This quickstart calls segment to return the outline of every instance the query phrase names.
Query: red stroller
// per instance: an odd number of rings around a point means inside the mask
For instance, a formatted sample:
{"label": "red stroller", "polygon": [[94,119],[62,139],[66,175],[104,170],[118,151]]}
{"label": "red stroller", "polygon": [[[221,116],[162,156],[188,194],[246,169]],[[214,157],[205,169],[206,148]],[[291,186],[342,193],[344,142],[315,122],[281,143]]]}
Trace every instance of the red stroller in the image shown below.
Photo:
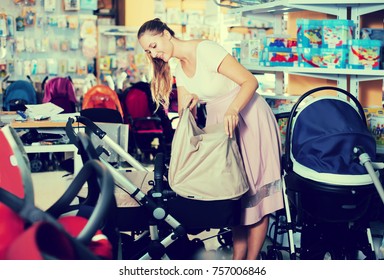
{"label": "red stroller", "polygon": [[[124,120],[125,123],[130,125],[130,138],[129,152],[142,161],[148,160],[158,152],[165,152],[172,141],[174,131],[172,128],[171,121],[168,117],[164,109],[160,107],[156,112],[156,106],[152,99],[150,85],[144,82],[139,82],[124,90],[121,102],[125,111]],[[157,138],[158,143],[154,144]]]}
{"label": "red stroller", "polygon": [[[93,160],[88,161],[61,198],[45,212],[34,206],[34,197],[31,174],[29,170],[29,163],[23,145],[15,131],[9,126],[5,126],[0,131],[0,143],[2,147],[0,151],[0,158],[3,164],[0,170],[0,175],[6,172],[7,176],[0,176],[0,259],[22,259],[26,260],[41,259],[107,259],[112,257],[111,245],[100,230],[109,211],[113,205],[113,192],[111,187],[113,180],[109,172],[100,162]],[[71,216],[59,217],[66,211],[84,183],[89,182],[101,182],[96,188],[100,188],[96,204],[88,219],[78,216]]]}

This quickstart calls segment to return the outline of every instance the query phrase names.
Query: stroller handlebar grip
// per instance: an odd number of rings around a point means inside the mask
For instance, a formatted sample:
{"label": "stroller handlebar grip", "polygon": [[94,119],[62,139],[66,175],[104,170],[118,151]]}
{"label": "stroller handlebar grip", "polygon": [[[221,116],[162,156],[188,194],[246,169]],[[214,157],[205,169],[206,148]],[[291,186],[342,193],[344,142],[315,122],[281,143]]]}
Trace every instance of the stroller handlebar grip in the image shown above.
{"label": "stroller handlebar grip", "polygon": [[162,190],[162,186],[164,170],[164,154],[162,153],[158,153],[155,158],[154,167],[154,177],[155,183],[154,190],[157,192],[161,192]]}
{"label": "stroller handlebar grip", "polygon": [[95,135],[101,139],[106,135],[106,132],[104,131],[92,121],[89,119],[85,117],[81,116],[76,116],[75,118],[71,117],[69,117],[65,128],[67,135],[71,142],[77,146],[76,143],[76,136],[75,132],[73,128],[73,123],[76,122],[83,124],[92,131]]}

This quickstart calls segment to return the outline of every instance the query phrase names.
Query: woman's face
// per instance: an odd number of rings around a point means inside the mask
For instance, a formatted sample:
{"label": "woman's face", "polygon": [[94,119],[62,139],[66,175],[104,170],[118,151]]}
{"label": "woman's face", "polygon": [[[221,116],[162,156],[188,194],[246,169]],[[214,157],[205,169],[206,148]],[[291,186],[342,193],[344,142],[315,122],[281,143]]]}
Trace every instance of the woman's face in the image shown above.
{"label": "woman's face", "polygon": [[140,44],[147,54],[149,54],[152,58],[156,58],[161,59],[165,62],[168,62],[169,60],[172,56],[173,50],[173,46],[170,42],[171,37],[170,36],[168,32],[164,31],[165,32],[155,35],[154,35],[149,32],[144,33],[140,38],[139,41]]}

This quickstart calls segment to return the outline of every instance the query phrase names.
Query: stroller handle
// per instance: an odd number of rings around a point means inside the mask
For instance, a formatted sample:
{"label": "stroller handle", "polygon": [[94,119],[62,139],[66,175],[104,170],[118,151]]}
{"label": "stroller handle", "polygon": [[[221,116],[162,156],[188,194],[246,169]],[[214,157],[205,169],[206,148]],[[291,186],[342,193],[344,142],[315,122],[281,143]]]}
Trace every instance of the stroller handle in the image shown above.
{"label": "stroller handle", "polygon": [[114,183],[112,175],[109,171],[99,160],[91,159],[85,163],[83,167],[71,183],[66,191],[47,211],[51,215],[57,217],[62,214],[64,211],[71,203],[78,194],[83,185],[91,178],[95,176],[98,178],[100,193],[99,198],[85,226],[77,237],[80,242],[86,245],[89,244],[92,238],[98,229],[100,229],[110,209],[114,197],[113,190]]}
{"label": "stroller handle", "polygon": [[101,139],[105,138],[106,132],[104,131],[92,121],[89,119],[85,117],[81,116],[77,116],[75,117],[69,117],[67,121],[65,129],[68,137],[69,138],[71,143],[72,143],[77,147],[78,147],[76,139],[76,134],[73,128],[73,123],[77,122],[83,124],[92,131],[95,135]]}
{"label": "stroller handle", "polygon": [[114,183],[111,173],[97,160],[91,160],[86,163],[71,183],[65,193],[48,209],[45,212],[38,208],[29,201],[22,199],[0,187],[0,201],[6,205],[26,221],[31,224],[36,222],[43,221],[48,222],[63,231],[63,229],[60,223],[56,220],[70,205],[88,178],[96,176],[100,181],[100,197],[87,223],[76,239],[85,245],[88,245],[98,229],[100,228],[112,204],[114,196],[112,187]]}
{"label": "stroller handle", "polygon": [[297,113],[297,109],[301,102],[309,96],[317,92],[325,90],[333,90],[342,93],[352,100],[355,104],[359,112],[361,118],[366,124],[366,120],[363,108],[357,98],[347,91],[343,89],[337,87],[329,86],[325,86],[321,87],[318,87],[310,90],[303,94],[298,100],[292,108],[288,118],[287,128],[286,128],[285,151],[285,157],[284,161],[286,170],[292,170],[292,162],[290,159],[290,142],[292,125],[293,119],[296,113]]}

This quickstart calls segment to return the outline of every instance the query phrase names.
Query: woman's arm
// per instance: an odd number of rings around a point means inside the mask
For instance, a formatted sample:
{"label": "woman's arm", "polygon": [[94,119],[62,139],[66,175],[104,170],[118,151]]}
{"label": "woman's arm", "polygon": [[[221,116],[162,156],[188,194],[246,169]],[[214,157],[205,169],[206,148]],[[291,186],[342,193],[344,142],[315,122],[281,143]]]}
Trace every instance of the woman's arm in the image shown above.
{"label": "woman's arm", "polygon": [[240,85],[240,90],[237,95],[228,108],[224,116],[224,123],[226,132],[229,137],[233,138],[233,132],[238,123],[238,115],[241,110],[246,106],[253,96],[258,87],[258,82],[256,78],[243,66],[232,56],[229,53],[223,60],[218,68],[218,72],[226,76],[235,82]]}
{"label": "woman's arm", "polygon": [[180,117],[183,110],[184,109],[188,107],[188,104],[191,110],[192,114],[196,117],[196,105],[198,101],[198,98],[196,94],[192,94],[187,91],[184,87],[177,87],[178,103],[178,113]]}

